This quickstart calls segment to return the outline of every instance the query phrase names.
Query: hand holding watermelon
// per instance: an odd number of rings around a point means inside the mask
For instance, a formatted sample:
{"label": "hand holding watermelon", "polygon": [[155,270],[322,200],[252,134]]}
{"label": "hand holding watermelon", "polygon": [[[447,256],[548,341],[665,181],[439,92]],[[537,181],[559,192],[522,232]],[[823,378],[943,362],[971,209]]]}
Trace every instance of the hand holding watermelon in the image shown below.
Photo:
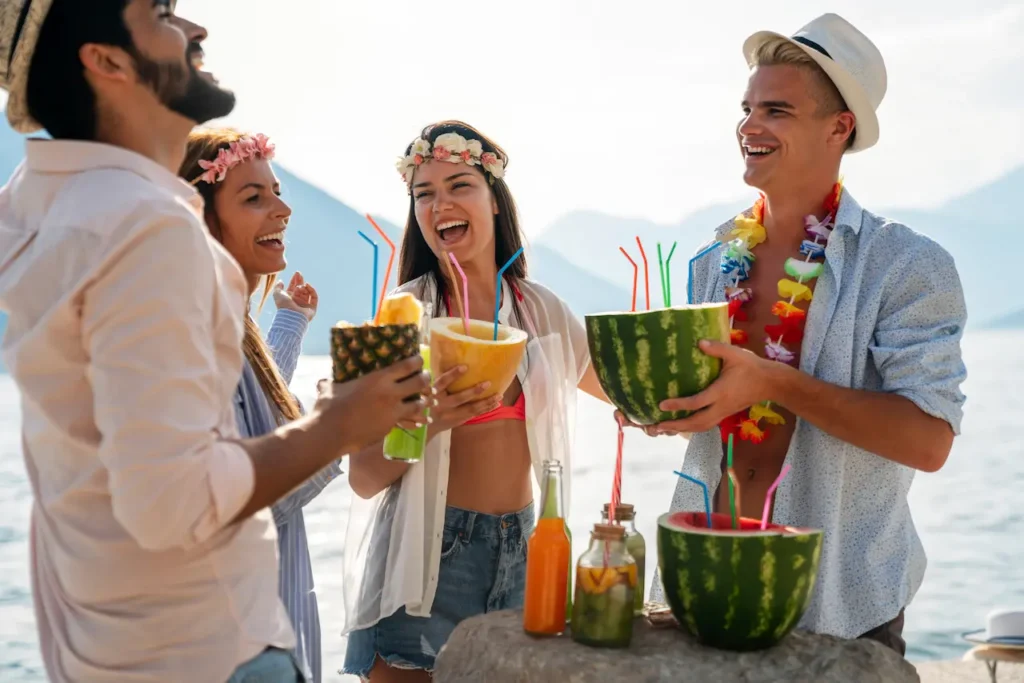
{"label": "hand holding watermelon", "polygon": [[723,364],[720,375],[707,389],[690,397],[667,399],[658,404],[663,411],[697,411],[688,418],[664,422],[644,428],[649,435],[672,435],[705,432],[715,427],[725,418],[759,403],[772,399],[772,385],[778,372],[789,367],[765,359],[743,348],[715,341],[704,340],[698,345],[705,354],[721,359]]}

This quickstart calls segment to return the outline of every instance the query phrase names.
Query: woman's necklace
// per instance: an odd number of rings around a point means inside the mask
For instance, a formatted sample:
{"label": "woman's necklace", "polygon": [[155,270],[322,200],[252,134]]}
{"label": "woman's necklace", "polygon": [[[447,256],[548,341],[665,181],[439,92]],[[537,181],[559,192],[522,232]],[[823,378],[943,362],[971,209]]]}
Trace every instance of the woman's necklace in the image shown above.
{"label": "woman's necklace", "polygon": [[[785,346],[802,342],[807,311],[797,307],[796,303],[812,301],[813,293],[806,283],[818,277],[823,270],[826,245],[832,232],[842,190],[842,180],[834,185],[824,204],[826,215],[820,222],[813,214],[805,217],[805,230],[810,238],[802,240],[799,251],[803,259],[789,257],[783,267],[787,277],[778,281],[778,299],[770,311],[780,322],[765,326],[765,356],[770,360],[791,364],[797,356]],[[767,239],[764,221],[765,199],[762,194],[754,204],[752,217],[738,216],[721,260],[721,272],[731,278],[726,290],[729,309],[731,342],[738,345],[748,342],[747,332],[733,328],[735,322],[748,320],[743,306],[753,298],[753,290],[739,285],[748,278],[755,259],[753,249]],[[770,425],[785,425],[785,419],[772,409],[769,401],[728,417],[719,424],[723,441],[727,441],[730,434],[759,445],[768,435],[768,430],[761,427],[762,421]]]}

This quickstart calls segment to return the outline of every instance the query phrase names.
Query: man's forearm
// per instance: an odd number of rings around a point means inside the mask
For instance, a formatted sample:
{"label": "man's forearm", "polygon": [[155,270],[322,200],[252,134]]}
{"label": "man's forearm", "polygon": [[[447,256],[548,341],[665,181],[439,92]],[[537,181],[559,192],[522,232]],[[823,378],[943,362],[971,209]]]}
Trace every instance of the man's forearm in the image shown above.
{"label": "man's forearm", "polygon": [[946,421],[928,415],[909,399],[896,394],[844,388],[822,381],[789,366],[777,363],[771,379],[772,400],[834,437],[882,457],[918,470],[933,472],[941,468],[949,453],[954,437],[953,430]]}
{"label": "man's forearm", "polygon": [[247,518],[256,512],[272,505],[298,487],[333,461],[345,454],[346,446],[337,428],[325,424],[323,414],[315,413],[295,421],[264,436],[239,442],[249,455],[254,469],[254,488],[249,501],[233,521],[237,522]]}

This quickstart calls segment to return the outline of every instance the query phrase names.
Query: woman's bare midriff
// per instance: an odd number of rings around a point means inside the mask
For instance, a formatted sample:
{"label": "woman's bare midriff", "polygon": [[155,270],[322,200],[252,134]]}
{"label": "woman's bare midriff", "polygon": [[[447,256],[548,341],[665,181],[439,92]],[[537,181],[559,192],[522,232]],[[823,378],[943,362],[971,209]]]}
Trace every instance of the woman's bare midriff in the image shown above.
{"label": "woman's bare midriff", "polygon": [[[447,505],[488,514],[496,515],[519,511],[533,502],[532,466],[525,421],[512,419],[501,419],[459,427],[453,430],[451,436]],[[512,405],[521,392],[516,382],[505,394],[505,405]]]}

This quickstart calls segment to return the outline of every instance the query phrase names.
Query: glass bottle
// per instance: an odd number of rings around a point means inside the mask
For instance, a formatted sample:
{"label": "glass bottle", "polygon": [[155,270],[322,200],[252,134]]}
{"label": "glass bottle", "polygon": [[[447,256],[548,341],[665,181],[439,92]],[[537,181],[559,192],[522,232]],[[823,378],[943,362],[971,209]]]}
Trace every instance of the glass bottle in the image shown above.
{"label": "glass bottle", "polygon": [[562,467],[559,461],[545,461],[542,485],[541,515],[528,541],[523,621],[524,630],[533,635],[558,635],[564,632],[566,623],[565,615],[568,585],[568,572],[571,560],[571,545],[565,532],[566,528],[562,490]]}
{"label": "glass bottle", "polygon": [[579,559],[576,569],[576,585],[571,626],[573,640],[588,646],[611,648],[627,648],[632,639],[634,599],[637,582],[637,566],[625,545],[625,529],[618,525],[596,524],[593,529],[589,548]]}
{"label": "glass bottle", "polygon": [[[624,525],[625,530],[625,543],[627,550],[636,562],[638,579],[637,588],[635,595],[635,607],[634,614],[638,616],[642,614],[645,599],[644,584],[645,586],[646,546],[645,539],[637,529],[635,523],[635,507],[630,504],[619,504],[616,509],[615,522]],[[603,506],[602,515],[602,523],[609,524],[609,503]]]}

